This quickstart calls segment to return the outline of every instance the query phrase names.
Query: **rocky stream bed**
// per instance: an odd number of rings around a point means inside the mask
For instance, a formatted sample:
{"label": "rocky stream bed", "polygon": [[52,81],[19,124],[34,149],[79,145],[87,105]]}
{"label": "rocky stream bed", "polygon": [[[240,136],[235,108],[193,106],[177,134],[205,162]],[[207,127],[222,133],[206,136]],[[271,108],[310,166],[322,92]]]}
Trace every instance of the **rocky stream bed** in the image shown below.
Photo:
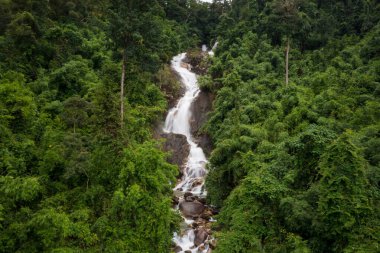
{"label": "rocky stream bed", "polygon": [[183,53],[173,58],[172,63],[172,67],[177,73],[185,89],[183,96],[179,99],[177,104],[168,113],[163,131],[159,136],[165,138],[164,149],[173,153],[168,162],[176,164],[180,167],[180,175],[176,185],[173,190],[174,194],[173,199],[173,208],[180,211],[183,221],[179,232],[174,234],[173,241],[173,248],[174,252],[194,253],[209,253],[215,248],[216,242],[212,235],[211,224],[214,222],[213,215],[217,213],[215,209],[207,205],[206,200],[207,191],[204,184],[207,173],[206,165],[207,161],[205,153],[208,154],[211,152],[211,144],[207,136],[200,133],[200,129],[207,119],[207,114],[211,109],[212,98],[211,94],[199,91],[197,80],[197,75],[191,71],[191,65],[186,62],[186,54]]}

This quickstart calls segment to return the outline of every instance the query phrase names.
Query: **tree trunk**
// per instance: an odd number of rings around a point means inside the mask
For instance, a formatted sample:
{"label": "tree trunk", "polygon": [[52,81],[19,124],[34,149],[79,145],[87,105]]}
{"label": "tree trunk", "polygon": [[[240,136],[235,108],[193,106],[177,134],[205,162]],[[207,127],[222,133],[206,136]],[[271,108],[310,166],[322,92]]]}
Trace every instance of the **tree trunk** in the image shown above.
{"label": "tree trunk", "polygon": [[290,43],[289,38],[287,38],[286,54],[286,56],[285,77],[286,85],[288,85],[289,81],[289,59]]}
{"label": "tree trunk", "polygon": [[123,50],[122,61],[122,71],[120,89],[120,110],[121,128],[123,128],[124,124],[124,86],[125,80],[126,62],[126,57],[125,50]]}

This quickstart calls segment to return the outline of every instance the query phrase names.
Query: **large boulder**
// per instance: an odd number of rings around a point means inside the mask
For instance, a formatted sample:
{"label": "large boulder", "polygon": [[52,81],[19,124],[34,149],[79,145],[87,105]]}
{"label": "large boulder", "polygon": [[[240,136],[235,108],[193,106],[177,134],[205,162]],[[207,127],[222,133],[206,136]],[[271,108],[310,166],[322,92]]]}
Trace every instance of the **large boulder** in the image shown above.
{"label": "large boulder", "polygon": [[190,202],[186,202],[184,201],[179,204],[179,207],[182,213],[185,217],[197,217],[202,214],[205,208],[203,204],[197,201]]}
{"label": "large boulder", "polygon": [[216,241],[217,240],[213,239],[209,242],[209,245],[211,249],[215,249],[216,247]]}
{"label": "large boulder", "polygon": [[205,211],[200,215],[200,219],[201,218],[205,220],[209,221],[213,214],[212,215],[212,210],[208,209],[203,210]]}
{"label": "large boulder", "polygon": [[181,247],[177,245],[174,249],[174,252],[177,253],[182,251],[182,248]]}
{"label": "large boulder", "polygon": [[201,245],[208,237],[208,235],[207,231],[203,228],[199,228],[199,229],[195,231],[195,235],[194,244],[197,246]]}
{"label": "large boulder", "polygon": [[189,192],[185,192],[184,195],[185,198],[191,196],[193,196],[193,193]]}
{"label": "large boulder", "polygon": [[167,159],[169,163],[178,165],[180,167],[184,165],[189,155],[190,149],[186,136],[179,134],[168,133],[164,133],[160,135],[167,140],[163,143],[163,147],[164,151],[168,151],[171,152],[171,156]]}

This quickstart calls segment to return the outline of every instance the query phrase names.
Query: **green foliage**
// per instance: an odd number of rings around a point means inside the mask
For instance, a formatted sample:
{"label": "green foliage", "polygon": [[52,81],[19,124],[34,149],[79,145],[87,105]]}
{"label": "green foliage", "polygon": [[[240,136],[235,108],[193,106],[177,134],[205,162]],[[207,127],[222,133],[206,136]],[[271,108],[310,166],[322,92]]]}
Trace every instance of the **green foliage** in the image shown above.
{"label": "green foliage", "polygon": [[172,101],[179,96],[181,87],[180,88],[180,83],[177,78],[176,74],[168,65],[164,65],[164,67],[159,70],[155,76],[155,82],[160,89],[160,90],[164,91],[165,97],[167,100]]}
{"label": "green foliage", "polygon": [[[122,162],[122,168],[118,176],[118,190],[114,192],[111,202],[111,209],[108,215],[111,222],[110,225],[112,227],[116,237],[123,242],[123,248],[127,249],[131,252],[167,252],[170,246],[172,232],[175,227],[175,213],[169,208],[171,202],[170,198],[171,188],[169,184],[164,184],[161,182],[173,182],[176,171],[175,166],[170,165],[165,161],[162,153],[158,151],[153,143],[144,143],[129,148],[124,151],[125,156]],[[112,252],[113,245],[109,244],[108,247]]]}
{"label": "green foliage", "polygon": [[[160,146],[152,140],[152,128],[161,117],[167,106],[166,96],[177,96],[180,87],[168,65],[170,58],[200,41],[196,36],[188,40],[190,29],[189,24],[179,23],[166,15],[163,1],[118,1],[104,0],[98,1],[80,0],[62,1],[32,0],[27,1],[0,1],[0,199],[0,252],[170,252],[172,233],[177,229],[178,217],[171,209],[172,184],[175,180],[177,168],[166,163],[166,155],[160,151]],[[128,59],[126,82],[126,116],[125,129],[119,130],[119,79],[121,71],[118,56],[120,47],[127,47]]]}
{"label": "green foliage", "polygon": [[158,70],[161,62],[166,62],[170,60],[171,53],[183,49],[180,41],[184,31],[176,28],[177,23],[168,20],[164,18],[165,14],[163,7],[159,3],[159,1],[128,1],[110,0],[109,21],[110,21],[108,31],[109,37],[112,38],[114,47],[122,50],[126,57],[126,62],[130,64],[133,63],[133,68],[137,67],[146,71],[154,72]]}
{"label": "green foliage", "polygon": [[[345,248],[355,232],[363,233],[363,227],[370,225],[361,222],[368,220],[369,217],[373,216],[373,206],[369,183],[366,177],[366,161],[359,155],[360,151],[350,142],[350,133],[343,133],[331,146],[327,147],[325,154],[321,157],[320,166],[321,179],[318,186],[320,190],[318,205],[318,211],[319,217],[317,217],[315,223],[316,229],[322,238],[329,240],[334,239],[331,246],[333,251],[341,251]],[[361,236],[367,237],[371,237],[372,235],[361,234]]]}
{"label": "green foliage", "polygon": [[88,107],[87,102],[83,99],[78,96],[73,96],[69,98],[63,103],[64,107],[62,114],[62,118],[64,122],[65,121],[68,126],[72,126],[74,130],[74,134],[75,132],[75,128],[78,127],[83,127],[88,119],[88,113],[87,115]]}
{"label": "green foliage", "polygon": [[[379,134],[379,95],[378,48],[374,43],[379,36],[378,12],[379,4],[374,1],[359,1],[355,4],[346,1],[232,1],[231,10],[222,17],[218,30],[218,47],[207,75],[201,79],[201,86],[216,93],[213,110],[205,127],[215,146],[210,158],[209,173],[206,182],[209,193],[209,202],[222,208],[215,226],[218,243],[217,252],[379,252],[379,162],[378,158]],[[290,82],[288,86],[283,86],[284,62],[281,36],[292,37],[290,60]]]}
{"label": "green foliage", "polygon": [[95,74],[90,70],[86,62],[79,60],[72,60],[63,65],[62,67],[56,70],[52,73],[49,85],[51,89],[56,91],[57,95],[59,99],[65,98],[78,94],[82,96],[87,93],[89,89],[93,87],[96,82],[97,82]]}
{"label": "green foliage", "polygon": [[[203,67],[209,67],[208,73],[200,79],[201,87],[215,93],[214,109],[205,128],[216,145],[211,155],[207,183],[210,203],[221,208],[216,227],[218,243],[217,252],[379,252],[380,228],[380,135],[379,116],[380,49],[379,2],[374,0],[342,1],[254,0],[214,1],[210,4],[189,0],[122,1],[118,0],[31,1],[0,1],[0,252],[169,252],[172,234],[178,223],[178,217],[171,209],[171,190],[176,174],[176,168],[166,162],[166,156],[152,139],[152,127],[162,116],[169,102],[179,94],[180,87],[168,65],[172,56],[201,42],[209,45],[217,39],[219,43],[214,56]],[[126,52],[125,127],[120,131],[119,122],[120,49]],[[283,86],[284,59],[283,40],[291,37],[290,82],[287,88]]]}

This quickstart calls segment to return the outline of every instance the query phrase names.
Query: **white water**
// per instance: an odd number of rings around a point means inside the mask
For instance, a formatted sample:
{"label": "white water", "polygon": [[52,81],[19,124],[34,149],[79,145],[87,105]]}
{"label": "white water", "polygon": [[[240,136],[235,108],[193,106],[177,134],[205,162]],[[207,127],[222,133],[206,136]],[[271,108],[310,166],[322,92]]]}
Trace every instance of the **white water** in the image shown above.
{"label": "white water", "polygon": [[[206,172],[205,166],[207,162],[204,152],[193,140],[191,134],[190,123],[191,113],[190,109],[191,105],[198,95],[200,91],[197,82],[197,76],[186,68],[181,65],[186,56],[185,52],[173,58],[172,63],[173,69],[179,74],[186,89],[184,96],[179,101],[176,107],[172,108],[169,112],[165,121],[164,132],[168,133],[172,133],[185,135],[190,146],[190,153],[185,167],[183,180],[173,189],[185,192],[190,192],[197,196],[206,194],[203,188],[203,183]],[[200,185],[199,182],[203,182]],[[194,187],[193,185],[197,183]]]}
{"label": "white water", "polygon": [[[169,112],[165,121],[164,132],[169,133],[181,134],[185,136],[190,147],[190,150],[187,162],[184,167],[183,177],[180,183],[175,186],[174,190],[185,193],[186,192],[190,192],[194,195],[203,197],[207,194],[204,188],[204,178],[207,173],[206,166],[207,160],[203,151],[194,141],[191,132],[190,122],[191,114],[190,107],[200,92],[197,81],[197,76],[187,68],[188,64],[182,63],[187,54],[183,53],[174,57],[172,61],[172,68],[179,74],[186,89],[184,96],[180,99],[176,107],[172,108]],[[205,245],[205,249],[202,251],[194,246],[194,230],[189,226],[180,234],[175,233],[173,239],[174,243],[182,248],[182,252],[189,250],[194,253],[199,252],[206,253],[208,249],[208,245]],[[194,220],[184,218],[184,222],[188,225],[192,224]]]}
{"label": "white water", "polygon": [[214,56],[214,52],[218,45],[218,42],[216,41],[212,48],[208,53],[212,58]]}

